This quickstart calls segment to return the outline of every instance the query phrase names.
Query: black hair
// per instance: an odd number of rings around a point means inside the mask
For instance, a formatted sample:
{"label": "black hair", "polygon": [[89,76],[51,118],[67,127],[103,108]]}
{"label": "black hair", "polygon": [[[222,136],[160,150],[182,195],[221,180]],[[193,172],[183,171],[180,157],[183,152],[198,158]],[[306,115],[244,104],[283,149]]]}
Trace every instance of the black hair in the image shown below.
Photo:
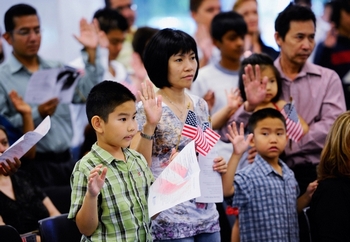
{"label": "black hair", "polygon": [[107,123],[109,114],[113,112],[116,107],[128,101],[137,101],[134,95],[128,88],[121,84],[113,81],[106,80],[94,86],[91,90],[87,98],[86,105],[86,112],[88,120],[91,126],[91,118],[94,116],[99,116],[103,121]]}
{"label": "black hair", "polygon": [[8,32],[10,32],[14,30],[15,28],[14,18],[17,17],[32,15],[37,15],[37,13],[36,9],[29,5],[25,4],[16,4],[9,8],[6,12],[4,18],[5,31]]}
{"label": "black hair", "polygon": [[334,0],[330,2],[330,3],[332,10],[330,21],[335,23],[335,27],[339,29],[341,17],[341,11],[343,10],[347,12],[348,13],[350,13],[350,1],[348,0]]}
{"label": "black hair", "polygon": [[167,87],[171,87],[168,78],[168,62],[170,57],[179,53],[190,53],[192,50],[195,54],[195,58],[197,63],[197,67],[193,81],[195,80],[198,74],[199,64],[198,56],[197,47],[195,40],[188,34],[183,31],[167,28],[160,30],[154,35],[146,46],[144,53],[144,62],[145,68],[150,79],[156,87],[160,88]]}
{"label": "black hair", "polygon": [[266,54],[262,53],[253,53],[253,54],[246,58],[241,62],[241,65],[239,73],[239,83],[238,83],[242,99],[245,101],[247,100],[245,92],[243,79],[242,75],[245,74],[244,68],[249,64],[253,66],[253,69],[255,65],[259,65],[261,70],[265,70],[263,69],[267,67],[273,68],[272,69],[276,78],[277,84],[277,92],[276,96],[271,99],[271,102],[276,102],[281,99],[280,98],[282,93],[282,79],[280,73],[276,67],[275,66],[273,61],[271,57]]}
{"label": "black hair", "polygon": [[290,28],[290,22],[293,21],[307,21],[312,20],[314,24],[314,25],[316,29],[316,20],[315,15],[312,10],[308,7],[305,7],[300,5],[296,5],[292,3],[290,3],[283,11],[279,13],[275,21],[275,30],[282,39],[283,40],[284,40],[286,35],[288,32]]}
{"label": "black hair", "polygon": [[142,62],[143,60],[143,55],[145,48],[146,45],[149,41],[159,30],[159,29],[149,27],[145,26],[146,27],[139,27],[136,31],[133,37],[132,44],[132,45],[134,52],[138,53],[141,58]]}
{"label": "black hair", "polygon": [[294,0],[294,3],[300,5],[310,7],[312,6],[312,1],[310,0]]}
{"label": "black hair", "polygon": [[118,11],[108,8],[104,8],[96,11],[93,17],[94,18],[98,21],[100,29],[106,33],[107,35],[110,31],[115,30],[120,30],[124,32],[128,30],[128,24],[126,18],[119,13]]}
{"label": "black hair", "polygon": [[211,23],[211,28],[210,32],[212,37],[213,38],[219,41],[221,41],[223,36],[229,31],[235,31],[236,34],[242,38],[244,38],[244,37],[247,32],[247,27],[246,23],[241,15],[233,11],[229,11],[227,12],[221,12],[214,16],[214,17]]}
{"label": "black hair", "polygon": [[285,118],[280,111],[277,110],[273,108],[266,108],[253,112],[253,113],[250,118],[249,117],[247,128],[248,126],[248,131],[253,134],[258,122],[263,120],[267,118],[272,118],[279,119],[283,122],[285,129],[286,127],[286,122]]}

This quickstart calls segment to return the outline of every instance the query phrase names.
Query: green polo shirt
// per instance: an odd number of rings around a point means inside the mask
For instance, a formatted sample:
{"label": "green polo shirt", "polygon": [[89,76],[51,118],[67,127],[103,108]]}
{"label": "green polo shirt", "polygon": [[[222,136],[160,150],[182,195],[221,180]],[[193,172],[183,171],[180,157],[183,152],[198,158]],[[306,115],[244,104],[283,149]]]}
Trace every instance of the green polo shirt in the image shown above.
{"label": "green polo shirt", "polygon": [[148,215],[148,209],[147,200],[149,192],[149,188],[154,179],[145,159],[142,155],[135,151],[127,148],[123,150],[127,161],[116,160],[111,154],[94,144],[90,152],[77,162],[74,168],[71,178],[72,195],[71,196],[71,205],[68,218],[74,219],[82,205],[87,189],[88,178],[91,170],[96,166],[100,164],[108,168],[104,185],[100,192],[98,199],[98,211],[99,223],[95,232],[90,237],[82,236],[81,241],[114,241],[152,241],[151,232],[151,222]]}

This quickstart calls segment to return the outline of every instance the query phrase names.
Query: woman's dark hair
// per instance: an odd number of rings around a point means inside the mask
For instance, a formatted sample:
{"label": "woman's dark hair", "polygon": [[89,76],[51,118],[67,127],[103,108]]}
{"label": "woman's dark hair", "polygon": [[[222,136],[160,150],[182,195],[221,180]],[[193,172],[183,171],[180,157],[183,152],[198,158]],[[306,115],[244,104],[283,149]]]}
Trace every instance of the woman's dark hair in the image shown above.
{"label": "woman's dark hair", "polygon": [[195,40],[188,34],[180,30],[176,30],[168,28],[166,28],[159,31],[151,38],[149,42],[146,46],[144,53],[144,64],[147,71],[149,77],[156,87],[160,88],[167,87],[172,87],[168,79],[168,62],[170,57],[179,53],[189,53],[193,51],[195,54],[195,58],[197,63],[197,67],[193,81],[195,80],[198,74],[199,63],[197,50],[197,46]]}
{"label": "woman's dark hair", "polygon": [[248,64],[252,65],[254,67],[255,65],[259,65],[262,71],[264,68],[268,67],[272,68],[273,71],[276,78],[277,84],[277,93],[275,97],[271,99],[271,102],[277,102],[280,98],[282,91],[282,80],[279,72],[275,66],[271,57],[265,54],[261,53],[259,54],[255,53],[244,59],[241,63],[241,67],[239,73],[239,87],[243,101],[247,100],[245,92],[243,80],[242,75],[245,74],[244,69]]}

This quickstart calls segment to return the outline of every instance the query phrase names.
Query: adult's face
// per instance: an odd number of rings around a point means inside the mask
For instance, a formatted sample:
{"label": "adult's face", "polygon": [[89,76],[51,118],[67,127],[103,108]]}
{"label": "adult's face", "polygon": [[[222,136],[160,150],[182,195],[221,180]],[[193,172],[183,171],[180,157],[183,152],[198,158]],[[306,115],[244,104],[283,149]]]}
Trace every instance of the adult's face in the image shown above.
{"label": "adult's face", "polygon": [[209,29],[211,22],[215,15],[217,15],[221,10],[221,5],[219,0],[204,0],[201,4],[196,12],[192,12],[192,17],[195,21],[197,24],[201,24],[205,26]]}
{"label": "adult's face", "polygon": [[27,15],[13,18],[14,24],[14,30],[10,32],[5,32],[4,37],[9,44],[12,45],[14,54],[19,57],[24,58],[31,58],[36,56],[40,47],[41,41],[41,33],[39,19],[37,15]]}
{"label": "adult's face", "polygon": [[110,4],[111,8],[116,10],[127,19],[129,27],[133,26],[135,21],[136,15],[135,10],[134,12],[133,5],[134,7],[132,0],[110,0]]}
{"label": "adult's face", "polygon": [[252,34],[258,32],[258,17],[257,2],[254,0],[250,0],[248,1],[242,2],[242,3],[236,10],[236,12],[242,15],[247,25],[248,30],[249,31],[247,32]]}
{"label": "adult's face", "polygon": [[281,50],[281,58],[286,61],[290,64],[300,67],[304,64],[312,52],[314,48],[315,44],[314,38],[315,34],[315,26],[312,20],[306,21],[290,21],[290,28],[285,37],[283,41],[282,37],[277,33],[275,35],[275,39]]}

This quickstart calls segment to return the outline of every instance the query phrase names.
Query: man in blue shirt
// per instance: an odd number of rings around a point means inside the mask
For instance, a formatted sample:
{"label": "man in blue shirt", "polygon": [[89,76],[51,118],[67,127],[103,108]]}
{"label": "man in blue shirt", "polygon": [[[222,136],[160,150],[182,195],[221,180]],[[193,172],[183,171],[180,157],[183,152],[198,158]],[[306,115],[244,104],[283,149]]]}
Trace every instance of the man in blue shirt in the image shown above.
{"label": "man in blue shirt", "polygon": [[[62,63],[55,61],[50,61],[42,59],[38,54],[41,41],[41,28],[38,14],[34,8],[25,4],[17,4],[8,9],[4,19],[6,32],[2,35],[5,39],[13,48],[12,54],[8,56],[6,62],[0,66],[0,114],[7,118],[12,125],[16,128],[21,128],[22,124],[22,120],[20,115],[14,108],[8,97],[9,93],[14,90],[22,97],[25,95],[29,79],[34,72],[47,69],[63,67]],[[69,186],[69,179],[74,163],[69,149],[73,134],[69,104],[64,103],[60,103],[57,97],[52,97],[51,99],[38,105],[32,104],[32,115],[36,126],[49,114],[51,117],[51,128],[48,133],[36,146],[36,158],[32,161],[22,161],[22,167],[30,172],[38,184],[43,187],[65,185]],[[80,22],[81,34],[75,38],[84,45],[85,61],[85,73],[78,83],[76,89],[72,102],[78,103],[85,101],[85,98],[92,87],[99,82],[102,77],[103,70],[96,60],[98,40],[96,31],[85,21]]]}

